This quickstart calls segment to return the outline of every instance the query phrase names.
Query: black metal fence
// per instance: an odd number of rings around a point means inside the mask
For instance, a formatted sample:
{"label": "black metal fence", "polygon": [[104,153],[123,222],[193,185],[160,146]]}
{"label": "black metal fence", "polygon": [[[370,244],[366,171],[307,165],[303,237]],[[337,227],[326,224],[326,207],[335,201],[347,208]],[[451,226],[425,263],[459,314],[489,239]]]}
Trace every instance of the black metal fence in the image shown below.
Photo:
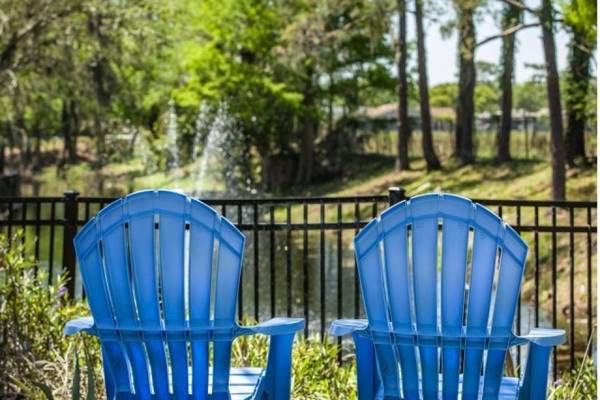
{"label": "black metal fence", "polygon": [[[238,308],[240,319],[244,314],[258,320],[277,315],[302,316],[307,320],[305,335],[314,332],[323,336],[332,319],[346,317],[361,317],[363,313],[352,245],[352,239],[357,231],[391,204],[405,199],[404,190],[392,187],[387,195],[336,197],[209,199],[204,200],[236,224],[248,237]],[[496,212],[521,233],[530,246],[530,253],[515,326],[518,334],[535,326],[563,327],[568,333],[568,342],[554,351],[554,376],[558,367],[575,367],[577,359],[583,355],[596,323],[596,220],[597,206],[595,202],[571,202],[475,199]],[[85,296],[80,283],[72,241],[78,229],[114,198],[79,196],[77,192],[69,191],[61,197],[0,197],[0,231],[10,236],[18,229],[23,229],[27,252],[39,260],[38,267],[51,285],[63,271],[76,278],[68,281],[68,289],[72,296]],[[519,350],[517,362],[521,359]]]}

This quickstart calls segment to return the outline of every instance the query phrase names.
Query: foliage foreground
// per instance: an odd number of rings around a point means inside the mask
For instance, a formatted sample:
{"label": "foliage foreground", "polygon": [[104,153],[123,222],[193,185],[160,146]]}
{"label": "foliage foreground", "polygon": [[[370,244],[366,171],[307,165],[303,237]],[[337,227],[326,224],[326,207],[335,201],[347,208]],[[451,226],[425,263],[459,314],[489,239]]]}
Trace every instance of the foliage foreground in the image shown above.
{"label": "foliage foreground", "polygon": [[[78,399],[84,395],[89,400],[104,398],[104,386],[98,340],[82,334],[72,338],[64,338],[62,331],[65,322],[74,317],[89,314],[86,304],[68,298],[64,286],[65,280],[61,276],[51,285],[47,285],[47,275],[39,269],[34,260],[26,257],[21,234],[17,234],[9,240],[6,236],[0,235],[0,354],[0,399]],[[294,346],[293,361],[293,399],[356,399],[356,384],[354,364],[350,359],[340,363],[340,349],[334,342],[329,340],[321,341],[316,337],[305,339],[298,337]],[[593,399],[596,395],[596,370],[592,362],[584,360],[579,370],[565,373],[551,391],[551,399]],[[234,342],[232,353],[232,366],[265,366],[268,347],[268,338],[263,336],[241,337]]]}

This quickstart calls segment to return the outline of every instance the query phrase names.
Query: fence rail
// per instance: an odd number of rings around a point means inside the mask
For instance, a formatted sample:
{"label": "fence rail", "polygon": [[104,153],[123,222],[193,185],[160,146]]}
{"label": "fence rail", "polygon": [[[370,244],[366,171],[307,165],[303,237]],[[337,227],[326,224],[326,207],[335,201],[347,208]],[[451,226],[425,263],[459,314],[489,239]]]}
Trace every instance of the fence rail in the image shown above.
{"label": "fence rail", "polygon": [[[361,317],[363,313],[352,245],[352,239],[357,231],[386,208],[407,198],[403,189],[391,188],[386,195],[338,197],[298,197],[223,199],[209,199],[203,200],[230,219],[248,238],[238,308],[239,316],[248,315],[258,320],[276,315],[301,316],[307,320],[305,335],[315,331],[323,336],[329,323],[335,318]],[[595,304],[596,247],[597,233],[596,220],[597,202],[474,199],[489,207],[520,232],[529,245],[530,253],[515,326],[517,333],[535,326],[561,327],[567,330],[569,340],[554,353],[554,376],[558,367],[575,367],[577,359],[581,357],[596,323]],[[72,296],[85,296],[78,274],[72,243],[78,229],[114,198],[80,196],[76,191],[68,191],[61,197],[0,197],[0,231],[10,236],[21,228],[28,253],[38,259],[38,268],[46,273],[49,285],[63,272],[76,279],[69,279],[67,289]],[[517,364],[522,359],[518,349]]]}

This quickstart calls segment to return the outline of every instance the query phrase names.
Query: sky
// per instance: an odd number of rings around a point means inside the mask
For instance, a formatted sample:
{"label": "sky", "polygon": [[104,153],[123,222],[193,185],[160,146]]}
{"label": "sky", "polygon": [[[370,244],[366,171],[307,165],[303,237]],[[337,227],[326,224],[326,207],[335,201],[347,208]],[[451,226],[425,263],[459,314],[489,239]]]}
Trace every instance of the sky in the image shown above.
{"label": "sky", "polygon": [[[431,86],[441,83],[457,81],[457,36],[455,32],[450,38],[443,38],[440,32],[440,23],[428,21],[426,27],[426,34],[429,82]],[[544,62],[544,56],[541,38],[541,28],[535,27],[522,30],[517,33],[517,49],[515,67],[515,78],[518,83],[526,81],[536,72],[529,68],[524,65],[534,63],[538,64]],[[482,45],[476,51],[476,61],[483,61],[498,64],[500,59],[501,38]],[[489,36],[497,34],[501,31],[498,25],[499,16],[486,15],[476,24],[477,42]],[[555,35],[555,40],[557,51],[557,59],[559,70],[566,68],[568,51],[567,47],[569,38],[567,33],[561,29]],[[407,30],[411,35],[414,31],[413,19],[409,13]],[[532,18],[526,18],[525,23],[533,22]]]}

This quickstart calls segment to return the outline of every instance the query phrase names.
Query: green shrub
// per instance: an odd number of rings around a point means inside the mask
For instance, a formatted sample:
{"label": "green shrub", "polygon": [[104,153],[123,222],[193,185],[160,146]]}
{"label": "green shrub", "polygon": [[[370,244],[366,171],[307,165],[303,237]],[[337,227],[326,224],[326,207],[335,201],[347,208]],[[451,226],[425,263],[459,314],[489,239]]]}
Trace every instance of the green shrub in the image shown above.
{"label": "green shrub", "polygon": [[77,315],[88,315],[87,307],[80,303],[75,303],[68,299],[65,288],[65,278],[59,277],[52,286],[47,284],[47,275],[45,271],[36,272],[36,265],[33,259],[25,256],[27,252],[23,245],[22,232],[13,235],[11,242],[6,236],[0,234],[0,396],[3,399],[44,397],[38,384],[45,384],[58,398],[70,391],[73,359],[69,360],[75,349],[84,346],[90,350],[90,358],[99,365],[98,347],[85,338],[67,339],[62,335],[65,322]]}
{"label": "green shrub", "polygon": [[597,397],[597,374],[596,369],[593,363],[589,358],[585,358],[579,365],[577,369],[563,373],[561,377],[550,391],[549,400],[595,400]]}
{"label": "green shrub", "polygon": [[[296,338],[293,349],[292,368],[293,379],[292,398],[297,399],[356,399],[355,386],[355,373],[354,364],[348,361],[340,364],[338,360],[340,350],[338,346],[328,338],[322,342],[318,337],[303,338],[300,333]],[[234,342],[232,350],[232,366],[265,366],[268,352],[268,338],[260,335],[241,337]]]}

